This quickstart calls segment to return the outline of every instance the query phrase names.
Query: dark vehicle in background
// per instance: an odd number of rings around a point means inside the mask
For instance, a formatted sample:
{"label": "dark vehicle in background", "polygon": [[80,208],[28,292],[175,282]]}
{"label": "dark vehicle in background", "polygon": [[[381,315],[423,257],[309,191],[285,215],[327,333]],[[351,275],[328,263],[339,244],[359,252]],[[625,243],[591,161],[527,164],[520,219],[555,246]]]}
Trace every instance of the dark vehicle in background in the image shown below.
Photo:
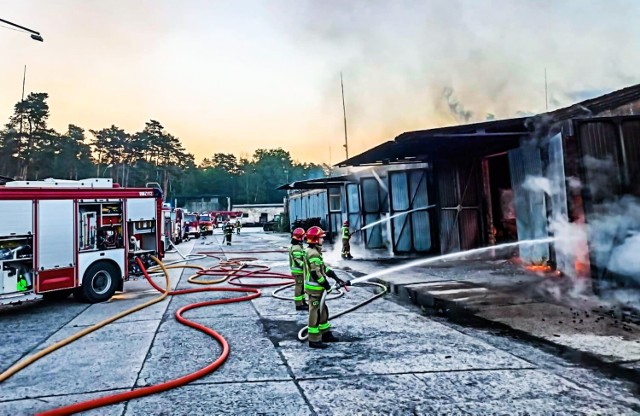
{"label": "dark vehicle in background", "polygon": [[202,235],[211,235],[213,234],[214,224],[212,217],[208,214],[204,213],[200,215],[199,223],[200,229],[200,231]]}
{"label": "dark vehicle in background", "polygon": [[199,214],[195,213],[187,213],[183,215],[183,219],[182,223],[183,227],[183,238],[187,239],[193,236],[198,239],[201,235],[199,220],[200,218]]}
{"label": "dark vehicle in background", "polygon": [[266,231],[280,231],[281,225],[281,217],[279,214],[274,216],[274,218],[270,221],[263,223],[263,230]]}

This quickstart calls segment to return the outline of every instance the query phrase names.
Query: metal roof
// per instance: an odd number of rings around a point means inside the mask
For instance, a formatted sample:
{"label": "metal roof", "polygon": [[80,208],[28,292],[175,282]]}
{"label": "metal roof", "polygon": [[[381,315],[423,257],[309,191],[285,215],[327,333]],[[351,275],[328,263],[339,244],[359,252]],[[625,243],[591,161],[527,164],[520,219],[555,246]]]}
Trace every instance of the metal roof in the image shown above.
{"label": "metal roof", "polygon": [[344,183],[352,181],[353,179],[352,175],[340,175],[342,176],[329,177],[312,179],[294,182],[282,185],[275,189],[280,190],[293,190],[316,189],[323,189],[339,187],[345,184]]}
{"label": "metal roof", "polygon": [[596,98],[583,101],[561,109],[528,117],[515,118],[436,128],[425,130],[404,132],[391,141],[385,142],[339,163],[335,166],[358,166],[403,163],[412,163],[457,157],[461,155],[470,156],[483,156],[503,152],[518,147],[521,139],[535,132],[540,132],[559,122],[574,118],[591,117],[608,110],[611,110],[640,99],[640,83]]}

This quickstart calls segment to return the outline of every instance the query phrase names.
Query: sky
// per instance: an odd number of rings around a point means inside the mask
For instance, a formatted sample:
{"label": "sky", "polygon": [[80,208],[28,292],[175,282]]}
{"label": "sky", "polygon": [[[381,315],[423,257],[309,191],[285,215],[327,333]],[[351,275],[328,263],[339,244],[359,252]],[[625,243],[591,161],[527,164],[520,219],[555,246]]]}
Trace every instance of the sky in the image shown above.
{"label": "sky", "polygon": [[[640,82],[640,24],[640,0],[393,0],[227,0],[2,0],[0,18],[40,31],[45,42],[35,42],[26,33],[0,28],[0,123],[5,124],[21,96],[23,69],[27,65],[26,92],[47,92],[50,97],[50,126],[63,133],[70,123],[89,129],[101,129],[114,124],[132,133],[141,130],[149,119],[159,120],[199,160],[219,152],[250,156],[256,148],[285,148],[299,162],[336,163],[345,158],[340,73],[343,73],[350,157],[407,131],[528,114],[551,110]],[[545,68],[547,73],[548,97],[545,101]]]}

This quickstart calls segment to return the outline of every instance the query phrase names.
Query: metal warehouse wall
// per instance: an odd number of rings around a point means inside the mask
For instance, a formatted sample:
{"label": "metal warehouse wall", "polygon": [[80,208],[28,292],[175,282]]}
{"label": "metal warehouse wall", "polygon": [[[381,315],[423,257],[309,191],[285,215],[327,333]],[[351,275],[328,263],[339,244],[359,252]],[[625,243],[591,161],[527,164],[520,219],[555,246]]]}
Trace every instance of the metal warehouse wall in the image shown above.
{"label": "metal warehouse wall", "polygon": [[293,225],[294,221],[297,219],[320,218],[324,229],[326,227],[328,214],[327,199],[327,194],[326,190],[314,190],[297,194],[290,194],[288,200],[290,225]]}
{"label": "metal warehouse wall", "polygon": [[578,164],[583,185],[582,192],[586,222],[590,225],[589,234],[589,247],[592,277],[597,288],[612,286],[640,286],[640,271],[634,259],[637,254],[637,246],[640,234],[640,170],[640,117],[636,116],[574,120],[574,131],[578,154]]}

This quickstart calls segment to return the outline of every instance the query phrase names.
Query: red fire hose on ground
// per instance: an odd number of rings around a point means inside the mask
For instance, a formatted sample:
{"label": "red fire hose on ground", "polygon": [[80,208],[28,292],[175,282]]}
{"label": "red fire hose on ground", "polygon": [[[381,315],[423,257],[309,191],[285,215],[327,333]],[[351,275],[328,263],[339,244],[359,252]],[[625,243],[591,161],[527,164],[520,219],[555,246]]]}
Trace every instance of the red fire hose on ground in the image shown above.
{"label": "red fire hose on ground", "polygon": [[[155,385],[86,401],[54,409],[39,414],[42,415],[65,415],[89,410],[169,390],[189,383],[205,376],[214,371],[226,361],[230,351],[227,341],[218,333],[212,329],[183,317],[183,313],[189,310],[209,306],[247,301],[262,296],[258,288],[280,286],[284,289],[293,285],[291,275],[270,271],[270,267],[264,265],[246,264],[256,258],[243,257],[224,260],[220,257],[228,254],[267,253],[287,252],[283,250],[265,250],[248,252],[203,252],[197,253],[219,260],[219,264],[207,269],[201,266],[185,265],[164,266],[158,259],[154,258],[159,267],[146,270],[140,259],[136,259],[145,277],[154,289],[162,293],[161,297],[131,309],[99,323],[28,358],[0,374],[0,382],[49,353],[124,316],[157,302],[169,295],[181,295],[202,292],[232,292],[251,293],[245,296],[200,302],[187,305],[175,312],[176,319],[181,323],[209,335],[221,345],[222,351],[219,357],[212,363],[190,374]],[[208,288],[188,289],[169,291],[170,282],[167,269],[173,268],[195,268],[200,269],[187,280],[192,283],[208,285],[225,282],[240,287],[234,288]],[[166,289],[162,289],[154,282],[148,273],[155,270],[164,272],[167,285]],[[238,279],[278,279],[286,281],[268,283],[239,283]],[[211,280],[202,280],[202,276],[214,276],[219,278]],[[368,303],[384,293],[382,293],[362,304]],[[355,307],[336,316],[349,312]],[[276,296],[281,299],[287,298]]]}
{"label": "red fire hose on ground", "polygon": [[[226,360],[229,354],[229,346],[225,338],[215,331],[205,326],[185,318],[181,315],[186,311],[202,307],[246,301],[259,297],[261,293],[258,289],[248,288],[198,288],[172,291],[168,291],[168,295],[180,295],[201,292],[251,292],[252,294],[235,298],[221,299],[190,304],[179,309],[175,314],[177,320],[181,323],[198,330],[214,338],[222,346],[222,353],[214,362],[195,372],[166,382],[130,391],[86,401],[40,413],[40,415],[67,415],[117,403],[161,392],[181,386],[203,377],[221,366]],[[153,287],[160,292],[165,292],[151,278],[140,260],[136,259],[146,278]]]}

